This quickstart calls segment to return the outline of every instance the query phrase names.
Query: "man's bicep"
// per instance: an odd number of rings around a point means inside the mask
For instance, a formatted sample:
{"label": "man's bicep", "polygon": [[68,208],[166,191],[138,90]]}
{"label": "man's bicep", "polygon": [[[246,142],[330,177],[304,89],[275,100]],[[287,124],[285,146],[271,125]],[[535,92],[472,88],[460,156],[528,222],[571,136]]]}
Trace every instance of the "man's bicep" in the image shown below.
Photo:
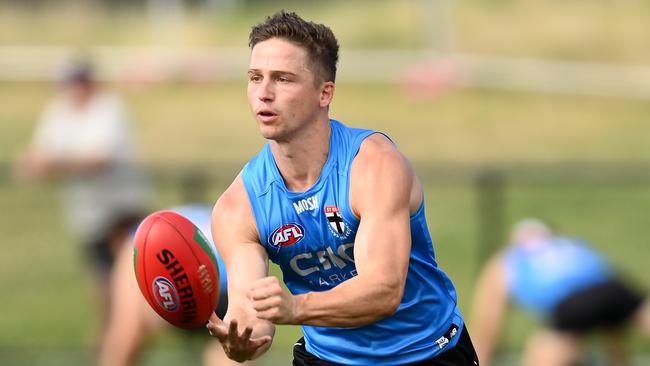
{"label": "man's bicep", "polygon": [[355,263],[359,274],[372,276],[375,280],[384,281],[393,285],[401,285],[406,277],[411,243],[406,226],[409,222],[394,216],[390,218],[382,218],[374,223],[367,221],[360,225],[354,247]]}
{"label": "man's bicep", "polygon": [[360,218],[360,224],[355,244],[355,260],[360,273],[366,270],[371,270],[379,275],[383,275],[390,272],[397,274],[398,283],[406,274],[411,243],[410,228],[410,197],[414,179],[412,170],[400,153],[393,148],[382,152],[381,156],[361,162],[369,162],[368,166],[358,170],[359,184],[354,192]]}

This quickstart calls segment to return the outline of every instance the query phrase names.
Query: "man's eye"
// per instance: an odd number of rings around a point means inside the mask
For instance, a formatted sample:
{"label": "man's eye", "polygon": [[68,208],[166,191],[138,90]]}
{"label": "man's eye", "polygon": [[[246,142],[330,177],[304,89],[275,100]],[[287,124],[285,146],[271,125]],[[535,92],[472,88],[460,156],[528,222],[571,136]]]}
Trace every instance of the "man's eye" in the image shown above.
{"label": "man's eye", "polygon": [[254,82],[258,82],[262,80],[262,77],[259,75],[250,75],[249,78],[250,81]]}
{"label": "man's eye", "polygon": [[291,81],[288,78],[284,77],[278,77],[278,79],[277,80],[282,83],[286,83]]}

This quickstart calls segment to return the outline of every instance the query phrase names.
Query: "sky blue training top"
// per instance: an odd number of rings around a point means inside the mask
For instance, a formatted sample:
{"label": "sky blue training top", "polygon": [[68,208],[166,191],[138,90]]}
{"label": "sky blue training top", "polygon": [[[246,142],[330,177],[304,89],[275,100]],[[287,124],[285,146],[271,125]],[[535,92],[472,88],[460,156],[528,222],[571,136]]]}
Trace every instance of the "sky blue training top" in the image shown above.
{"label": "sky blue training top", "polygon": [[505,253],[505,259],[506,277],[509,290],[514,300],[528,310],[543,316],[547,314],[558,304],[568,296],[580,290],[605,281],[612,277],[612,270],[603,257],[579,241],[566,238],[556,237],[545,243],[530,248],[519,245],[512,245]]}
{"label": "sky blue training top", "polygon": [[[376,131],[348,128],[339,122],[330,120],[331,131],[329,156],[316,183],[306,192],[292,192],[288,190],[276,165],[268,143],[244,168],[242,176],[253,210],[261,241],[272,261],[280,266],[287,287],[294,295],[313,291],[326,291],[357,275],[354,259],[354,243],[359,221],[351,210],[349,203],[349,189],[350,167],[364,139]],[[349,365],[394,365],[428,359],[454,346],[463,327],[463,319],[457,306],[456,291],[449,277],[438,268],[422,205],[410,219],[412,242],[408,272],[403,297],[398,309],[394,315],[369,325],[352,328],[302,326],[307,350],[318,357],[327,361]]]}

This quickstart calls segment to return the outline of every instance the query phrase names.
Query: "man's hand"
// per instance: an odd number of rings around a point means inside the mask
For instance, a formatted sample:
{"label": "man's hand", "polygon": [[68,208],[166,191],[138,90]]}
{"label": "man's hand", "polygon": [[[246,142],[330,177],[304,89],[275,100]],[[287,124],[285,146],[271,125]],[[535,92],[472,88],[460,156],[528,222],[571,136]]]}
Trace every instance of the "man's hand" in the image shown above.
{"label": "man's hand", "polygon": [[213,313],[207,325],[207,327],[211,335],[219,340],[226,354],[229,358],[238,362],[243,362],[252,359],[255,353],[262,347],[271,342],[272,337],[267,335],[259,338],[251,338],[253,327],[247,326],[240,335],[238,329],[238,324],[236,319],[232,319],[229,324],[225,323]]}
{"label": "man's hand", "polygon": [[20,182],[33,182],[45,177],[48,173],[52,164],[50,159],[48,159],[45,155],[35,152],[28,151],[19,156],[15,163],[13,173],[16,180]]}
{"label": "man's hand", "polygon": [[260,319],[264,319],[270,321],[275,324],[298,324],[297,302],[295,297],[283,289],[277,277],[265,277],[254,282],[251,289],[247,294],[247,296],[251,302],[252,306],[257,313],[256,316]]}

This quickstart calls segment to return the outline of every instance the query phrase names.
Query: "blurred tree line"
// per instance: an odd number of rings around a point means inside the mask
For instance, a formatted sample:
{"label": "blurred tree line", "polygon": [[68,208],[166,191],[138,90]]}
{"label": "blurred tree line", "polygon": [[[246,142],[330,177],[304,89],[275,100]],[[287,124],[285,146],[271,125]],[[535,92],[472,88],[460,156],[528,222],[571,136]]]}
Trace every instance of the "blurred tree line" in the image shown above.
{"label": "blurred tree line", "polygon": [[[186,7],[197,8],[204,7],[213,8],[236,7],[245,7],[251,5],[274,2],[281,2],[278,0],[0,0],[0,5],[9,5],[23,8],[36,10],[40,8],[65,5],[96,6],[100,6],[106,8],[131,8],[158,7],[181,8]],[[284,5],[288,1],[282,1]]]}

